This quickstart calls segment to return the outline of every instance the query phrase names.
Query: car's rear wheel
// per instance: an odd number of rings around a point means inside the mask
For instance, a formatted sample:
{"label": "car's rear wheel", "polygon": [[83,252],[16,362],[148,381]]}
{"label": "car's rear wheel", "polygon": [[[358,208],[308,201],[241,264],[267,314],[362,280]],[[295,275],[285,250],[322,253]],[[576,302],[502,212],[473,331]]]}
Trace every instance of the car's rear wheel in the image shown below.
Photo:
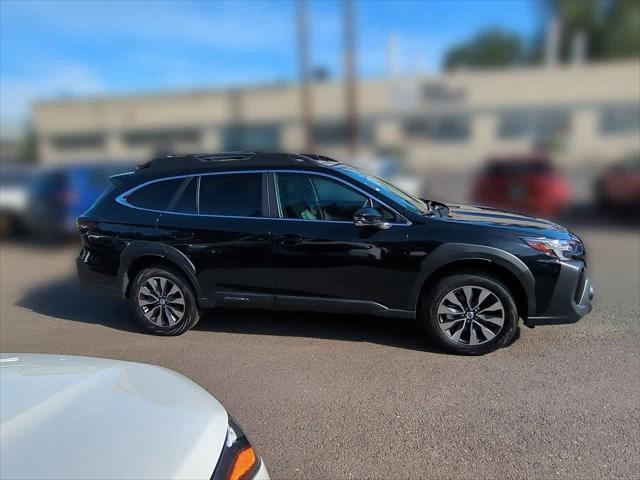
{"label": "car's rear wheel", "polygon": [[180,335],[196,325],[200,318],[200,314],[192,288],[182,274],[167,268],[153,267],[140,271],[136,276],[130,292],[129,299],[137,319],[145,328],[157,334],[164,335]]}
{"label": "car's rear wheel", "polygon": [[518,331],[518,312],[514,298],[505,285],[497,279],[483,273],[463,273],[442,278],[432,290],[423,294],[420,316],[422,322],[431,340],[446,351],[458,354],[483,354],[501,347],[508,343]]}

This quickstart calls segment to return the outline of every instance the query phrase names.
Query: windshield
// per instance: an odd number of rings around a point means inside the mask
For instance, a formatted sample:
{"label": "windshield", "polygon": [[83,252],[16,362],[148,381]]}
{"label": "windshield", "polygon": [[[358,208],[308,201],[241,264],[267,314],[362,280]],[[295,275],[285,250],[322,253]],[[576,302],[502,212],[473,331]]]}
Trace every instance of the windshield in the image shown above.
{"label": "windshield", "polygon": [[430,215],[432,212],[428,206],[421,200],[402,190],[388,182],[360,169],[346,165],[335,166],[342,172],[354,179],[364,184],[396,202],[414,213],[420,215]]}

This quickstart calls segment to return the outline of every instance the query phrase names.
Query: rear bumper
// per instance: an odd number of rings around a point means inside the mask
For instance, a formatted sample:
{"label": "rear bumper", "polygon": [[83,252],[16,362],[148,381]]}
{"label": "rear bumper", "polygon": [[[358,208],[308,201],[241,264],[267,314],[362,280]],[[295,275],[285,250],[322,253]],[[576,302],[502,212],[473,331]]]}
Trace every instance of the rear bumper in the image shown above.
{"label": "rear bumper", "polygon": [[530,317],[524,322],[528,326],[563,324],[574,323],[578,321],[592,310],[592,303],[594,296],[594,289],[583,261],[563,261],[554,293],[543,315]]}
{"label": "rear bumper", "polygon": [[90,254],[87,250],[82,249],[79,255],[76,259],[76,268],[81,284],[86,287],[98,289],[104,293],[107,293],[114,296],[120,296],[120,290],[116,287],[103,281],[99,280],[89,267],[88,263]]}

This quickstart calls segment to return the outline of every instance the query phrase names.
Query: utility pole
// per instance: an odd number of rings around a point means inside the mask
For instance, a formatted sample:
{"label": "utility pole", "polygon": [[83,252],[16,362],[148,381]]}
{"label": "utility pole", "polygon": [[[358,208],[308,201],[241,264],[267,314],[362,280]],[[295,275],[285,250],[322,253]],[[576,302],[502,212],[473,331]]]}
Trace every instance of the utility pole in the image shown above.
{"label": "utility pole", "polygon": [[297,5],[298,43],[298,49],[299,71],[301,91],[300,96],[302,120],[303,125],[305,149],[310,153],[314,153],[313,122],[312,102],[310,89],[309,46],[308,23],[308,11],[307,0],[298,0]]}
{"label": "utility pole", "polygon": [[350,154],[353,155],[357,153],[359,136],[357,101],[356,64],[355,35],[355,11],[354,0],[343,0],[344,60],[345,92],[345,104],[347,136],[348,145]]}
{"label": "utility pole", "polygon": [[544,64],[548,67],[553,67],[558,65],[560,61],[561,51],[562,23],[561,18],[556,14],[548,21],[545,43]]}

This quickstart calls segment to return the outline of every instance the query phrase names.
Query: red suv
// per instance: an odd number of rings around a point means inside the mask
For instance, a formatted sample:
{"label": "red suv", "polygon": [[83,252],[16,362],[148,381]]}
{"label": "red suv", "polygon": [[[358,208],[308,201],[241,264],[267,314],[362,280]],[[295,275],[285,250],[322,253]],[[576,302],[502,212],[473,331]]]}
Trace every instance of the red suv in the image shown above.
{"label": "red suv", "polygon": [[474,186],[472,197],[475,203],[497,207],[503,209],[547,217],[553,217],[560,213],[568,204],[570,192],[569,184],[565,177],[555,168],[548,157],[541,155],[528,155],[497,158],[491,158],[477,179]]}
{"label": "red suv", "polygon": [[638,214],[638,209],[640,206],[640,152],[627,157],[621,161],[610,166],[597,178],[595,187],[597,200],[600,207],[604,209],[627,211],[627,213]]}

